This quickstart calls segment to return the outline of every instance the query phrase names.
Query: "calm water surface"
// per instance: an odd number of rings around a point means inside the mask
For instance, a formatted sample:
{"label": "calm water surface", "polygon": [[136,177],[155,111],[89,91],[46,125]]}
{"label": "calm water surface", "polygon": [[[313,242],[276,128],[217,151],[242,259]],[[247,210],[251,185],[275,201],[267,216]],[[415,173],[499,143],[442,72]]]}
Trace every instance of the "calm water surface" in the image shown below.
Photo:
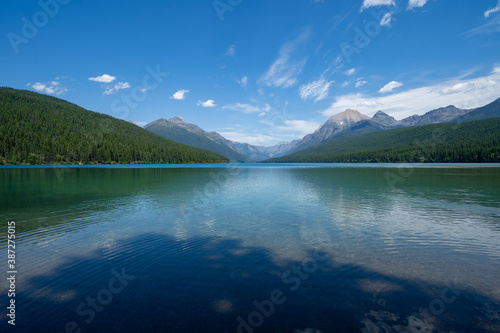
{"label": "calm water surface", "polygon": [[[16,332],[255,332],[500,332],[500,165],[494,165],[219,165],[179,166],[21,168],[0,168],[0,217],[3,233],[0,250],[5,254],[0,266],[7,275],[7,221],[16,221]],[[11,329],[5,309],[8,285],[4,282],[1,286],[0,332]]]}

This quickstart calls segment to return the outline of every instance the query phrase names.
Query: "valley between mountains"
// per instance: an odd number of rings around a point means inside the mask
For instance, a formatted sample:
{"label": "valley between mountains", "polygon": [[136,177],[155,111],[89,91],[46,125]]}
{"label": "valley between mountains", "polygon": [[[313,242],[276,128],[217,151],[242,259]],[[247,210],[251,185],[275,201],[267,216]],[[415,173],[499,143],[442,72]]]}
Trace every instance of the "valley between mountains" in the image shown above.
{"label": "valley between mountains", "polygon": [[[477,122],[475,121],[500,117],[500,98],[486,106],[474,109],[461,109],[454,106],[449,106],[430,111],[422,115],[414,115],[398,121],[382,111],[378,111],[373,117],[368,117],[355,110],[350,109],[330,117],[321,127],[301,139],[288,142],[281,142],[273,146],[257,146],[229,140],[215,132],[207,132],[196,125],[189,123],[181,116],[168,119],[159,119],[144,126],[144,128],[167,139],[215,152],[228,158],[233,162],[245,163],[258,161],[289,162],[403,162],[450,162],[454,161],[471,162],[494,162],[500,159],[498,142],[500,128],[497,121],[489,122]],[[466,150],[472,157],[458,155],[444,158],[415,156],[411,158],[378,158],[382,151],[390,147],[392,155],[399,146],[416,142],[424,142],[428,146],[433,144],[435,152],[440,149],[435,146],[446,144],[446,149],[458,148],[458,152]],[[366,151],[367,147],[373,152],[364,157],[346,158],[345,154],[351,152]],[[443,138],[435,139],[436,133],[451,131],[442,143]],[[449,126],[450,123],[457,124],[464,122],[474,122],[465,126]],[[484,125],[497,124],[487,130]],[[341,153],[344,158],[331,158]],[[425,148],[415,146],[416,151]],[[468,133],[463,133],[465,127]],[[377,144],[365,145],[373,142]]]}
{"label": "valley between mountains", "polygon": [[449,106],[398,120],[380,110],[371,118],[351,109],[331,117],[314,132],[291,142],[282,142],[272,146],[258,146],[229,140],[215,132],[208,132],[178,116],[168,119],[159,119],[142,127],[107,115],[87,110],[61,99],[33,92],[0,87],[0,164],[14,165],[19,164],[137,164],[246,163],[258,162],[293,163],[305,162],[342,163],[377,162],[393,163],[416,162],[432,162],[483,163],[500,162],[500,99],[482,107],[467,110]]}

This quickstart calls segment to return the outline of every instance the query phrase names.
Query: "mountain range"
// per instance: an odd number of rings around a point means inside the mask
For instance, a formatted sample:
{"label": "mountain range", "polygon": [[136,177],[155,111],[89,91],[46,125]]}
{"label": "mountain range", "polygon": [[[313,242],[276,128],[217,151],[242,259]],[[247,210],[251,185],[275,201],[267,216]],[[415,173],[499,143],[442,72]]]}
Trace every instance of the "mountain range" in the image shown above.
{"label": "mountain range", "polygon": [[304,149],[288,155],[263,161],[269,163],[408,163],[500,163],[500,117],[493,118],[456,123],[441,123],[418,126],[404,127],[347,137],[338,138],[326,141],[318,145]]}
{"label": "mountain range", "polygon": [[[314,132],[291,142],[283,142],[267,147],[231,141],[215,132],[206,132],[198,126],[187,122],[181,116],[153,121],[142,128],[129,122],[87,110],[61,99],[28,91],[9,88],[0,88],[0,164],[15,164],[24,163],[35,164],[182,163],[218,163],[231,162],[244,163],[271,159],[276,162],[291,161],[333,162],[400,161],[403,156],[406,161],[436,161],[483,162],[500,161],[500,98],[485,106],[473,109],[462,109],[450,106],[430,111],[422,115],[415,115],[399,121],[380,110],[372,118],[350,109],[332,116]],[[414,142],[434,142],[434,156],[413,156],[423,148],[415,146]],[[447,133],[443,142],[436,142],[434,131]]]}
{"label": "mountain range", "polygon": [[86,110],[74,104],[58,98],[29,91],[0,87],[0,164],[134,164],[139,163],[162,164],[185,163],[228,163],[228,158],[208,150],[199,149],[163,138],[129,122],[114,118],[108,115]]}
{"label": "mountain range", "polygon": [[192,146],[197,148],[206,149],[220,154],[227,157],[232,163],[239,163],[252,162],[252,159],[239,152],[239,151],[235,144],[231,141],[226,139],[216,132],[206,132],[196,125],[187,123],[181,115],[167,120],[162,118],[152,122],[144,126],[144,129],[168,139]]}
{"label": "mountain range", "polygon": [[196,147],[213,151],[227,157],[233,162],[251,162],[280,157],[318,145],[327,141],[370,133],[405,127],[412,127],[443,123],[461,122],[500,117],[500,99],[499,99],[483,107],[472,109],[461,109],[452,105],[430,111],[422,115],[413,115],[399,121],[382,111],[378,111],[373,117],[366,116],[355,110],[349,109],[332,116],[314,132],[305,136],[301,139],[290,142],[281,142],[272,146],[257,146],[246,143],[235,142],[227,139],[215,132],[206,132],[196,125],[188,123],[180,116],[175,117],[168,120],[162,118],[148,124],[143,128],[168,139]]}

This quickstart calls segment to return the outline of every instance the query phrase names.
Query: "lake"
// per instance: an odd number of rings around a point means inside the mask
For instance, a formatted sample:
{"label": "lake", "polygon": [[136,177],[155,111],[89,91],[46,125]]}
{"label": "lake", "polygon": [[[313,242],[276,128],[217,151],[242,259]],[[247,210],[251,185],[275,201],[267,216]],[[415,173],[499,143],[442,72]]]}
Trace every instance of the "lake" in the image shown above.
{"label": "lake", "polygon": [[[22,332],[371,332],[500,332],[500,165],[438,164],[434,165],[334,164],[252,164],[248,165],[159,165],[76,167],[0,167],[0,219],[2,223],[2,268],[7,278],[7,223],[15,221],[15,332]],[[1,284],[1,331],[12,329],[5,308],[13,298],[8,296],[9,283]]]}

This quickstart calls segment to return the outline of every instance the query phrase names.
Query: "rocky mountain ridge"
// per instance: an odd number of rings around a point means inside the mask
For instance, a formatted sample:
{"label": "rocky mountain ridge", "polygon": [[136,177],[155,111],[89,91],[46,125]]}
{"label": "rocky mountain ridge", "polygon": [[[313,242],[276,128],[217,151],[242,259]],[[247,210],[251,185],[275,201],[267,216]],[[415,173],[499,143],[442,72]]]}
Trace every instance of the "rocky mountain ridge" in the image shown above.
{"label": "rocky mountain ridge", "polygon": [[[230,160],[238,162],[246,162],[259,161],[275,157],[279,157],[317,145],[329,140],[401,127],[408,127],[457,121],[466,121],[470,118],[474,120],[497,116],[500,104],[500,99],[484,107],[473,109],[461,109],[452,105],[430,111],[422,115],[413,115],[398,121],[393,117],[382,111],[376,112],[372,118],[352,109],[348,109],[343,112],[332,116],[321,126],[312,133],[305,136],[301,139],[290,142],[281,142],[272,146],[259,146],[228,140],[216,132],[207,132],[196,125],[187,123],[182,116],[173,117],[168,120],[162,118],[147,125],[143,128],[151,129],[153,125],[162,126],[172,132],[174,128],[181,128],[197,136],[206,143],[209,141],[220,146],[217,152],[222,154],[220,148],[224,146],[225,153],[231,155]],[[166,138],[183,143],[190,144],[186,137],[171,132]],[[205,143],[201,148],[209,149]],[[467,118],[470,113],[471,117]]]}

